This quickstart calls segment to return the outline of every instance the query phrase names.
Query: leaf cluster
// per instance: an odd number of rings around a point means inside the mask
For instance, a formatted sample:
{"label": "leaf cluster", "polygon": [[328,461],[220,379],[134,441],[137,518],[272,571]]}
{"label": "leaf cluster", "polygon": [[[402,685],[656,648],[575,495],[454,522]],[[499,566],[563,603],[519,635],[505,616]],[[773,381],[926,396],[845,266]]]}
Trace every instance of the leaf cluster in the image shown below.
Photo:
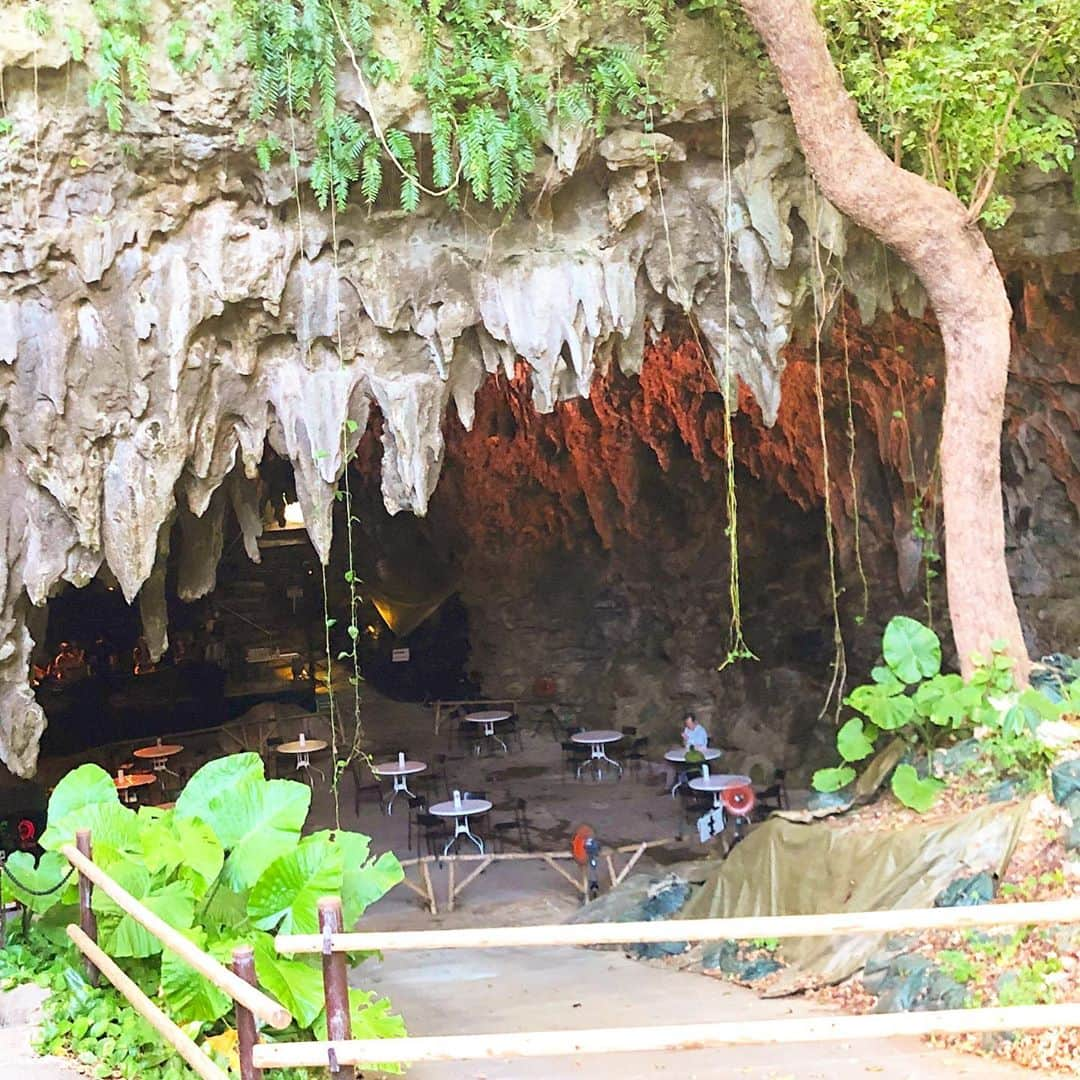
{"label": "leaf cluster", "polygon": [[[65,776],[50,796],[47,828],[40,841],[46,850],[37,868],[20,866],[17,874],[32,889],[62,877],[61,845],[73,842],[76,829],[91,828],[95,862],[144,905],[213,956],[227,963],[235,946],[253,945],[258,982],[293,1013],[295,1024],[283,1037],[320,1037],[325,1030],[321,968],[318,958],[279,956],[272,941],[275,933],[317,933],[317,901],[321,896],[340,895],[347,927],[403,876],[399,862],[391,853],[372,858],[367,836],[345,831],[322,831],[301,837],[312,795],[306,784],[288,780],[265,780],[261,758],[249,752],[212,761],[193,775],[171,811],[145,806],[136,811],[120,803],[111,777],[96,765],[84,765]],[[180,1025],[187,1025],[221,1053],[235,1033],[231,999],[169,951],[97,889],[93,900],[100,944]],[[97,1060],[109,1063],[131,1054],[130,1040],[145,1037],[103,998],[87,1006],[86,989],[69,964],[61,981],[54,980],[57,1026],[44,1039],[50,1050],[62,1045],[77,1054],[83,1038],[98,1040]],[[354,1029],[371,1038],[401,1034],[404,1027],[387,1002],[365,991],[351,990]],[[74,880],[59,893],[41,899],[14,892],[38,914],[42,925],[78,898]],[[140,1050],[138,1075],[166,1078]]]}
{"label": "leaf cluster", "polygon": [[[982,746],[1000,774],[1020,774],[1041,783],[1053,754],[1035,735],[1039,723],[1060,718],[1074,708],[1070,696],[1061,702],[1053,702],[1034,689],[1017,690],[1012,670],[1015,661],[997,647],[989,658],[975,657],[976,666],[970,680],[941,671],[942,646],[935,631],[906,616],[896,616],[887,624],[882,643],[883,664],[872,669],[871,682],[856,687],[843,701],[858,715],[851,716],[837,732],[837,749],[844,764],[815,772],[812,783],[817,791],[837,791],[855,779],[855,764],[871,756],[883,731],[923,748],[932,762],[935,749],[943,740],[968,738],[978,731],[983,734]],[[946,784],[933,776],[921,778],[912,764],[901,764],[892,775],[892,791],[902,803],[920,812],[928,810]]]}

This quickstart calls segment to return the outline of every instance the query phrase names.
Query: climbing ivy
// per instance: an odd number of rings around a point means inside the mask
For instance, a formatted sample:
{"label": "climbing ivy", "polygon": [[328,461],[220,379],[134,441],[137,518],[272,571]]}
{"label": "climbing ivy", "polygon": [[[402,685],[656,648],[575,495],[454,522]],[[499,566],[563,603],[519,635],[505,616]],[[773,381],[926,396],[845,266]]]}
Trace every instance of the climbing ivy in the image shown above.
{"label": "climbing ivy", "polygon": [[[423,192],[459,203],[463,195],[505,211],[515,206],[535,165],[537,146],[555,124],[570,122],[602,133],[613,115],[627,116],[650,128],[653,108],[660,103],[650,86],[664,66],[675,0],[444,0],[219,0],[200,28],[188,17],[169,22],[162,51],[178,73],[195,76],[205,64],[219,69],[241,58],[250,70],[249,116],[260,129],[253,139],[240,132],[241,145],[252,145],[260,168],[269,168],[291,142],[290,163],[295,171],[305,165],[319,207],[345,209],[356,188],[362,201],[373,204],[392,178],[403,210],[416,210]],[[74,58],[91,66],[90,102],[104,111],[110,130],[123,130],[131,106],[149,102],[150,0],[91,0],[100,33],[88,50],[77,28],[63,28]],[[430,151],[421,163],[418,137],[381,125],[372,91],[384,80],[400,82],[407,77],[424,96],[430,116]],[[420,36],[422,62],[409,74],[376,43],[375,24],[390,19],[409,22]],[[591,16],[604,19],[603,42],[567,45],[559,36],[566,20]],[[55,23],[43,0],[28,5],[26,22],[43,37]],[[360,86],[363,112],[341,101],[340,73],[350,68]],[[297,118],[310,123],[314,146],[310,159],[301,163],[295,131]],[[287,119],[291,138],[284,140],[278,124]],[[627,39],[622,41],[612,26],[621,27]]]}

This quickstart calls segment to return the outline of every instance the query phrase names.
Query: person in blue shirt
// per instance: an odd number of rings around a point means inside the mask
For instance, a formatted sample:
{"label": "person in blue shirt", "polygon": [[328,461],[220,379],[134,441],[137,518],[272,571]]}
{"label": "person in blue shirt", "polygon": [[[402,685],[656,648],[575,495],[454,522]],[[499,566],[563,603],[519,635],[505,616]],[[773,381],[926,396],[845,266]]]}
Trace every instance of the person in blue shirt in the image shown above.
{"label": "person in blue shirt", "polygon": [[708,747],[708,732],[702,725],[697,722],[693,714],[687,714],[684,720],[684,725],[682,733],[682,739],[685,749],[690,750],[702,751]]}

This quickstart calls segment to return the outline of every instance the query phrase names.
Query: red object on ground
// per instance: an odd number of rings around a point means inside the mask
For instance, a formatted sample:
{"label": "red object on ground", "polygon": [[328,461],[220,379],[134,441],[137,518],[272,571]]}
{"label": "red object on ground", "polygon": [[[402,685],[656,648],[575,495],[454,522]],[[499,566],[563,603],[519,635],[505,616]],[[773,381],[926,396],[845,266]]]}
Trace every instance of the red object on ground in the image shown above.
{"label": "red object on ground", "polygon": [[725,809],[735,816],[742,817],[748,817],[754,808],[755,797],[752,789],[748,784],[736,787],[728,788],[721,791],[721,800]]}
{"label": "red object on ground", "polygon": [[586,842],[595,835],[590,826],[582,825],[574,833],[571,844],[571,851],[574,858],[579,864],[583,865],[587,862]]}

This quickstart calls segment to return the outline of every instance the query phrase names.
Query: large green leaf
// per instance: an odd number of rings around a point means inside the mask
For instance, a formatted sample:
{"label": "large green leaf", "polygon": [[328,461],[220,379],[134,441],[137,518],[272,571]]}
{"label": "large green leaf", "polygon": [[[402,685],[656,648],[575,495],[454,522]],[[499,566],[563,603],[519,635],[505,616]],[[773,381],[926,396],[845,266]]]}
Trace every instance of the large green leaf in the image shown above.
{"label": "large green leaf", "polygon": [[[130,894],[175,929],[186,930],[193,925],[195,907],[190,888],[185,882],[176,881],[164,884],[154,879],[141,862],[130,860],[115,863],[109,870],[115,881]],[[101,889],[94,889],[92,906],[99,917],[99,941],[103,949],[116,958],[157,956],[163,950],[160,941],[124,912]]]}
{"label": "large green leaf", "polygon": [[[71,868],[66,859],[57,852],[49,851],[42,855],[36,866],[34,858],[29,852],[17,851],[8,856],[5,868],[11,873],[4,875],[3,886],[5,898],[14,898],[30,910],[39,914],[46,912],[60,901],[62,890],[50,891],[64,879]],[[33,891],[28,892],[20,887],[13,878]],[[40,892],[48,892],[45,896],[33,895]]]}
{"label": "large green leaf", "polygon": [[[868,687],[860,687],[851,693],[850,700],[853,706],[874,721],[875,725],[883,731],[894,731],[911,722],[915,716],[915,702],[904,694],[882,693],[874,693],[860,694],[860,690],[875,689]],[[854,704],[855,700],[860,701],[859,705]]]}
{"label": "large green leaf", "polygon": [[254,937],[254,956],[257,978],[262,988],[290,1011],[299,1027],[309,1027],[324,1007],[324,997],[321,961],[312,958],[294,959],[278,955],[269,934],[259,933]]}
{"label": "large green leaf", "polygon": [[57,850],[65,844],[74,844],[76,830],[90,829],[93,859],[101,868],[108,871],[114,865],[142,852],[141,836],[143,823],[135,812],[114,800],[110,803],[102,802],[88,804],[71,812],[65,817],[55,822],[51,820],[41,839],[41,846],[47,850]]}
{"label": "large green leaf", "polygon": [[840,728],[837,734],[837,749],[845,762],[854,762],[863,760],[874,752],[874,744],[873,739],[878,732],[872,727],[869,734],[864,731],[864,724],[862,719],[858,717],[852,717]]}
{"label": "large green leaf", "polygon": [[856,777],[856,771],[848,765],[817,770],[812,776],[812,785],[815,790],[825,793],[836,791],[844,787]]}
{"label": "large green leaf", "polygon": [[305,783],[286,780],[242,784],[234,793],[233,818],[226,847],[229,851],[223,873],[224,884],[238,891],[253,887],[264,871],[275,859],[293,849],[297,843],[310,806],[311,792]]}
{"label": "large green leaf", "polygon": [[[171,1019],[182,1024],[195,1021],[210,1022],[222,1017],[231,1008],[232,1000],[207,979],[189,966],[170,950],[165,950],[162,956],[161,969],[161,990]],[[200,928],[194,928],[184,933],[196,946],[205,951],[206,933]]]}
{"label": "large green leaf", "polygon": [[306,784],[289,780],[265,781],[261,761],[256,754],[240,754],[212,762],[198,771],[178,799],[174,814],[178,820],[198,818],[210,825],[227,853],[222,879],[227,886],[239,892],[252,887],[269,864],[295,847],[310,806],[311,791]]}
{"label": "large green leaf", "polygon": [[303,839],[296,848],[277,858],[265,870],[252,890],[248,902],[248,912],[258,928],[283,933],[318,933],[317,902],[321,897],[340,894],[344,864],[344,847],[332,839],[329,832],[323,831]]}
{"label": "large green leaf", "polygon": [[883,656],[889,668],[901,681],[910,684],[935,675],[940,671],[941,659],[941,643],[934,631],[915,620],[905,616],[895,616],[887,625],[883,638]]}
{"label": "large green leaf", "polygon": [[234,793],[250,781],[264,781],[264,770],[262,761],[257,753],[242,753],[212,760],[198,770],[187,783],[177,800],[174,812],[175,818],[199,818],[210,825],[226,849],[234,845],[235,836],[231,819],[230,806]]}
{"label": "large green leaf", "polygon": [[893,793],[904,805],[921,813],[925,813],[935,802],[938,794],[945,786],[943,781],[930,777],[920,779],[914,767],[909,764],[900,764],[894,772],[891,783]]}
{"label": "large green leaf", "polygon": [[403,879],[404,872],[398,859],[392,852],[383,852],[376,860],[362,863],[351,860],[347,855],[342,892],[345,930],[351,930],[368,906],[378,900]]}
{"label": "large green leaf", "polygon": [[120,801],[112,777],[98,765],[88,763],[69,772],[58,782],[50,797],[48,807],[48,823],[53,824],[88,806],[101,803],[116,804]]}
{"label": "large green leaf", "polygon": [[151,873],[161,873],[170,876],[176,871],[191,884],[195,899],[201,898],[222,869],[224,858],[224,851],[211,827],[197,818],[175,818],[171,813],[148,823],[142,834],[142,849],[144,860]]}

